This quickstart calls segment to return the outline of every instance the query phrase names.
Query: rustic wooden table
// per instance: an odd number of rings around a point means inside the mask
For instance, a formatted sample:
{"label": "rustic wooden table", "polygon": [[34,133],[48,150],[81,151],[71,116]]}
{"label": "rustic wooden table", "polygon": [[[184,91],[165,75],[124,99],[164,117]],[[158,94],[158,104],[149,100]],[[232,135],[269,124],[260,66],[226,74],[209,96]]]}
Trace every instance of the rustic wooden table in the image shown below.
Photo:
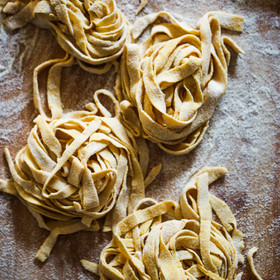
{"label": "rustic wooden table", "polygon": [[[255,264],[260,274],[267,280],[279,280],[280,264],[279,173],[280,164],[279,159],[280,92],[279,87],[280,59],[280,5],[278,0],[226,0],[220,1],[150,0],[141,15],[161,10],[166,10],[195,27],[197,19],[210,10],[221,10],[245,16],[244,32],[240,34],[234,33],[230,34],[246,52],[240,56],[233,55],[229,72],[229,83],[227,93],[223,97],[216,110],[204,139],[196,149],[186,156],[173,156],[165,154],[154,145],[149,143],[151,150],[151,166],[161,162],[163,166],[162,173],[147,190],[147,195],[160,200],[173,198],[177,201],[181,190],[191,175],[204,166],[221,165],[229,168],[229,174],[214,185],[212,191],[227,202],[235,214],[240,228],[246,235],[246,246],[244,253],[253,246],[259,246]],[[59,238],[50,257],[44,265],[34,260],[34,256],[42,243],[48,235],[47,231],[39,228],[35,220],[24,206],[15,197],[0,193],[0,279],[96,279],[93,275],[82,268],[80,264],[80,258],[97,261],[103,247],[111,238],[111,234],[82,232]],[[49,58],[63,57],[63,52],[58,46],[48,31],[39,29],[30,24],[23,29],[11,32],[0,25],[0,178],[9,178],[10,176],[3,154],[4,147],[9,146],[13,156],[24,145],[36,114],[32,99],[32,73],[35,66]],[[63,71],[62,100],[66,110],[80,109],[91,99],[93,92],[100,88],[112,89],[115,75],[111,72],[104,76],[98,76],[84,72],[77,65]],[[138,4],[137,0],[120,0],[116,2],[132,24],[135,18],[135,10]],[[254,279],[246,261],[239,269],[244,271],[243,279]]]}

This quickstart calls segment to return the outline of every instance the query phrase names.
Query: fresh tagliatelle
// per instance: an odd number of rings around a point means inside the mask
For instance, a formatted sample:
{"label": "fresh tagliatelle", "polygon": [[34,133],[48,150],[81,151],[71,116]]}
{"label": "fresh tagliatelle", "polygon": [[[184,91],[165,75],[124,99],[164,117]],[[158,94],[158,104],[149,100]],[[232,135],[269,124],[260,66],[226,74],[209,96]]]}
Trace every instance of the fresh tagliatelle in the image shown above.
{"label": "fresh tagliatelle", "polygon": [[105,95],[114,102],[116,115],[119,111],[118,102],[110,92],[103,90],[95,92],[94,97],[95,102],[88,105],[89,111],[75,111],[63,114],[59,119],[48,119],[40,114],[34,121],[35,125],[31,131],[26,146],[17,153],[14,164],[8,149],[4,149],[13,180],[8,182],[0,181],[0,190],[16,195],[28,208],[37,220],[40,226],[51,231],[51,233],[35,257],[44,262],[49,255],[58,235],[71,233],[81,230],[99,230],[99,224],[97,220],[107,215],[104,225],[104,230],[108,231],[131,212],[138,201],[144,197],[145,184],[153,180],[154,169],[145,182],[143,176],[147,168],[148,160],[148,151],[143,140],[135,140],[133,136],[129,135],[116,116],[112,116],[110,112],[103,106],[100,100],[100,95]]}
{"label": "fresh tagliatelle", "polygon": [[250,267],[252,272],[256,278],[258,280],[263,280],[263,279],[258,273],[255,268],[254,263],[253,255],[257,252],[258,248],[257,247],[253,247],[248,251],[247,256],[247,257],[249,264]]}
{"label": "fresh tagliatelle", "polygon": [[[146,187],[160,171],[159,165],[144,179],[147,169],[149,155],[145,140],[136,137],[142,136],[157,144],[164,151],[174,154],[187,154],[200,143],[217,104],[227,87],[227,76],[230,54],[227,45],[239,54],[243,52],[230,38],[221,35],[221,28],[242,32],[243,17],[221,12],[211,12],[202,17],[195,29],[174,19],[170,14],[162,12],[141,17],[131,29],[123,13],[117,8],[114,0],[92,0],[82,1],[62,0],[16,1],[0,0],[3,12],[9,15],[3,22],[12,30],[19,28],[30,22],[40,27],[50,29],[59,44],[66,52],[65,58],[46,61],[35,68],[33,78],[33,91],[34,105],[40,114],[34,121],[35,125],[31,131],[26,146],[17,153],[14,163],[7,148],[5,153],[12,176],[10,181],[0,180],[0,190],[17,196],[38,221],[39,226],[51,231],[35,257],[43,262],[47,259],[59,235],[72,233],[82,230],[96,231],[100,229],[99,219],[104,218],[103,231],[113,230],[113,239],[101,254],[99,266],[83,259],[82,264],[87,269],[99,275],[101,279],[228,279],[241,279],[241,273],[237,275],[237,264],[242,261],[243,235],[236,227],[236,221],[227,204],[208,192],[208,185],[227,172],[224,168],[208,168],[194,176],[183,192],[179,204],[172,201],[157,202],[144,196]],[[118,100],[107,90],[99,90],[94,95],[94,102],[87,105],[87,110],[63,113],[60,95],[61,68],[79,64],[84,70],[97,74],[106,73],[115,63],[117,72],[116,92]],[[47,116],[42,105],[39,89],[38,75],[46,67],[50,67],[47,84],[47,101],[51,117]],[[101,94],[108,97],[114,106],[115,116],[108,110],[100,99]],[[261,279],[254,267],[253,254],[257,249],[253,248],[248,254],[249,263],[255,276]],[[139,38],[149,25],[153,25],[147,39],[141,43]],[[141,0],[137,13],[145,7],[147,0]],[[221,222],[213,220],[213,211]],[[120,66],[116,60],[122,55]]]}
{"label": "fresh tagliatelle", "polygon": [[107,72],[115,61],[122,53],[127,40],[129,40],[129,28],[128,23],[123,13],[117,8],[114,0],[89,0],[83,1],[61,0],[17,1],[2,0],[0,4],[3,8],[3,13],[12,14],[3,20],[4,24],[13,30],[22,27],[30,21],[34,24],[40,27],[50,29],[61,47],[68,53],[76,58],[81,67],[88,71],[99,74]]}
{"label": "fresh tagliatelle", "polygon": [[[145,199],[139,202],[133,213],[117,224],[111,243],[102,251],[99,266],[82,259],[82,264],[86,269],[99,274],[100,279],[164,279],[168,280],[187,279],[191,280],[200,279],[230,280],[235,279],[240,279],[241,274],[237,275],[237,264],[244,261],[241,253],[243,247],[243,235],[237,228],[235,218],[226,203],[208,192],[208,185],[227,172],[226,168],[216,167],[205,169],[193,177],[187,185],[182,194],[179,205],[172,201],[166,201],[159,203],[151,199]],[[214,221],[212,211],[216,214],[221,223]],[[168,213],[169,219],[163,220]]]}
{"label": "fresh tagliatelle", "polygon": [[[221,96],[225,93],[227,85],[227,73],[230,60],[230,54],[227,45],[231,47],[236,53],[242,53],[241,49],[228,37],[221,35],[221,28],[242,32],[243,21],[242,17],[222,12],[209,12],[200,19],[196,29],[191,28],[187,24],[179,22],[166,12],[147,15],[137,20],[132,28],[131,33],[135,43],[130,43],[126,45],[122,58],[116,85],[116,91],[120,102],[125,125],[137,136],[141,135],[155,143],[166,152],[174,154],[186,154],[199,144],[208,126],[209,121]],[[149,25],[153,25],[148,38],[139,44],[139,37]]]}

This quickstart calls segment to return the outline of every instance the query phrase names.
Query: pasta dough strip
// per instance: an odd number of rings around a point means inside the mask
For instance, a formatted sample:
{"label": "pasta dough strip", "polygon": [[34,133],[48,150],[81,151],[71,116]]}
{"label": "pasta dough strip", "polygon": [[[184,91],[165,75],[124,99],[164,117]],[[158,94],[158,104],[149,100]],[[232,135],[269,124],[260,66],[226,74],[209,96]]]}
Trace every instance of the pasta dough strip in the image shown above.
{"label": "pasta dough strip", "polygon": [[247,256],[248,260],[251,270],[256,278],[256,279],[261,280],[263,280],[261,276],[258,273],[255,268],[254,264],[253,255],[257,252],[258,248],[257,247],[253,247],[248,251]]}
{"label": "pasta dough strip", "polygon": [[[102,251],[98,268],[95,264],[82,260],[82,264],[86,269],[99,274],[100,279],[167,279],[203,279],[207,277],[218,280],[225,279],[230,280],[237,279],[241,276],[237,274],[237,263],[243,259],[239,255],[243,247],[243,234],[236,229],[234,233],[223,225],[229,223],[235,226],[236,222],[232,214],[224,219],[220,214],[222,224],[213,221],[211,199],[215,201],[215,209],[225,209],[226,212],[230,211],[226,204],[220,200],[216,200],[208,193],[208,185],[227,172],[226,168],[214,167],[204,169],[193,177],[187,185],[182,193],[179,205],[172,201],[164,201],[160,203],[148,198],[139,202],[133,213],[118,223],[114,232],[112,241]],[[170,218],[163,222],[162,217],[168,213]],[[210,227],[204,225],[209,222]],[[235,242],[239,237],[241,241]]]}
{"label": "pasta dough strip", "polygon": [[102,74],[108,71],[122,53],[126,42],[130,40],[129,35],[129,26],[125,16],[117,7],[114,0],[88,0],[84,1],[62,0],[40,0],[38,1],[27,1],[23,2],[19,1],[6,1],[1,5],[4,5],[3,12],[10,15],[2,21],[12,30],[23,27],[30,21],[37,26],[51,30],[58,43],[70,56],[74,56],[78,61],[79,65],[86,70],[98,74]]}
{"label": "pasta dough strip", "polygon": [[[141,135],[153,142],[157,143],[160,148],[169,153],[176,154],[185,154],[189,152],[199,144],[208,126],[209,121],[214,112],[216,105],[226,90],[227,84],[227,74],[230,54],[226,46],[228,43],[235,51],[242,53],[241,49],[230,39],[221,35],[221,28],[242,32],[243,18],[235,15],[222,12],[212,12],[205,14],[199,22],[196,29],[191,28],[187,24],[179,22],[165,11],[145,16],[137,20],[130,31],[135,43],[128,43],[124,51],[115,88],[118,98],[121,103],[122,116],[124,125],[136,136]],[[140,35],[151,25],[149,37],[143,43],[139,39]]]}
{"label": "pasta dough strip", "polygon": [[[116,223],[126,216],[129,212],[131,207],[144,197],[145,190],[144,177],[146,170],[145,164],[141,169],[139,162],[142,155],[148,160],[146,153],[140,155],[139,149],[147,150],[143,141],[138,147],[133,136],[127,133],[117,117],[120,112],[119,104],[111,92],[99,90],[94,95],[95,104],[90,106],[94,111],[76,111],[63,114],[60,118],[51,119],[40,114],[35,120],[35,124],[28,138],[28,144],[18,152],[14,163],[7,148],[5,153],[13,179],[13,181],[0,181],[0,190],[15,195],[26,205],[38,222],[39,226],[51,231],[50,235],[43,244],[36,256],[40,261],[45,261],[49,255],[59,234],[69,234],[81,230],[99,230],[99,225],[97,220],[107,215],[113,215],[114,219],[106,223],[106,231],[115,228]],[[102,103],[100,99],[102,94],[106,95],[112,102],[115,108],[115,115],[111,114]],[[146,184],[150,183],[159,171],[158,167],[147,180]],[[45,217],[50,218],[48,222]]]}

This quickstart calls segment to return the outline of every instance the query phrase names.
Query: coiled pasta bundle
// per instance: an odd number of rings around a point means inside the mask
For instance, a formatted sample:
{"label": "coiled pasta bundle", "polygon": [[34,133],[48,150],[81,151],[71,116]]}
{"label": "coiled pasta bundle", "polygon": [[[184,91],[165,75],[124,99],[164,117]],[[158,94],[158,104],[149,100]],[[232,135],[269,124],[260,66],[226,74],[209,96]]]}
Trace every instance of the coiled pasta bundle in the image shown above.
{"label": "coiled pasta bundle", "polygon": [[[236,221],[227,204],[208,192],[208,185],[227,172],[225,168],[216,167],[205,169],[193,177],[184,190],[181,197],[179,205],[172,201],[166,201],[159,203],[150,199],[145,199],[140,202],[134,212],[118,224],[111,243],[101,253],[99,267],[83,259],[82,263],[85,268],[94,272],[98,272],[101,279],[193,279],[236,279],[237,263],[244,261],[241,252],[243,245],[243,235],[236,227]],[[213,220],[212,211],[216,213],[220,220],[221,224]],[[164,214],[169,214],[173,219],[163,221]]]}
{"label": "coiled pasta bundle", "polygon": [[[102,89],[94,93],[95,104],[91,103],[87,106],[91,111],[75,111],[63,114],[60,118],[50,119],[40,115],[34,120],[35,124],[28,138],[27,145],[17,153],[14,164],[7,148],[5,152],[13,180],[9,182],[0,181],[0,189],[17,196],[28,208],[35,217],[41,227],[51,231],[50,235],[38,253],[37,258],[42,261],[48,257],[58,235],[71,233],[81,230],[100,230],[97,220],[107,215],[104,226],[105,231],[109,230],[130,212],[138,201],[144,197],[145,185],[143,175],[147,169],[148,159],[148,151],[143,140],[137,143],[133,136],[129,135],[116,116],[114,116],[104,107],[99,98],[101,94],[111,98],[115,106],[116,115],[119,111],[118,102],[110,92]],[[151,175],[147,181],[152,180]]]}
{"label": "coiled pasta bundle", "polygon": [[63,0],[17,1],[4,1],[3,6],[3,13],[12,14],[3,21],[11,30],[22,27],[30,21],[40,27],[50,29],[61,47],[68,53],[78,59],[78,63],[86,70],[94,73],[101,74],[107,72],[110,68],[113,62],[122,54],[125,44],[129,38],[129,27],[126,18],[122,12],[117,8],[114,0],[87,0],[83,1]]}
{"label": "coiled pasta bundle", "polygon": [[[230,58],[230,53],[226,44],[233,48],[237,52],[243,52],[230,38],[221,35],[221,28],[242,32],[243,18],[238,16],[221,12],[211,12],[202,17],[198,24],[198,28],[194,29],[177,21],[167,13],[163,12],[145,16],[137,21],[132,29],[132,36],[137,43],[127,45],[123,54],[119,74],[116,85],[116,91],[121,104],[124,122],[132,130],[135,135],[142,135],[146,138],[156,143],[165,151],[174,154],[186,154],[199,144],[208,126],[209,121],[219,100],[226,90],[227,84],[227,71]],[[148,38],[140,44],[138,39],[145,29],[155,21]],[[162,18],[161,22],[156,21]]]}

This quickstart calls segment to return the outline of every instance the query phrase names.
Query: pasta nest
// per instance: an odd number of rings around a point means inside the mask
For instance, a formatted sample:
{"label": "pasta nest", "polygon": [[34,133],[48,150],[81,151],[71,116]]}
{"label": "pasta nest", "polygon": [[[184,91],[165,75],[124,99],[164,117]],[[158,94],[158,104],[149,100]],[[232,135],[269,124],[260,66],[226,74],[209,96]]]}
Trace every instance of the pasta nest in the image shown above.
{"label": "pasta nest", "polygon": [[[179,205],[172,201],[166,201],[159,203],[150,199],[145,199],[140,202],[133,213],[118,224],[111,243],[102,251],[99,266],[98,272],[101,279],[187,279],[193,280],[198,279],[236,279],[236,274],[238,262],[243,262],[241,251],[243,247],[243,235],[236,227],[236,221],[227,204],[208,192],[208,185],[227,172],[226,168],[215,167],[205,169],[193,177],[184,190],[180,199]],[[94,270],[94,264],[83,260],[83,266],[89,270]],[[212,211],[216,213],[220,220],[221,224],[213,220]],[[168,220],[166,214],[170,215]]]}
{"label": "pasta nest", "polygon": [[[144,197],[144,183],[143,174],[148,161],[148,151],[143,141],[136,143],[134,137],[128,134],[116,116],[112,117],[110,112],[100,103],[99,95],[102,94],[114,99],[112,94],[104,90],[96,92],[94,96],[97,106],[93,102],[87,106],[92,111],[76,111],[63,114],[61,118],[51,120],[40,115],[34,120],[35,124],[28,137],[27,145],[17,153],[14,164],[7,148],[5,152],[13,180],[4,191],[17,195],[33,214],[41,227],[51,230],[53,235],[72,233],[79,230],[99,230],[99,225],[97,220],[107,215],[104,226],[104,231],[111,230],[111,227],[127,215],[129,208],[134,207],[137,202]],[[41,258],[40,253],[38,258],[44,261],[48,257],[49,252]],[[118,105],[117,99],[115,101],[116,108]],[[100,111],[105,115],[101,116]],[[141,149],[141,156],[138,150]]]}
{"label": "pasta nest", "polygon": [[[199,21],[197,29],[193,29],[184,23],[180,23],[167,13],[163,12],[149,15],[137,20],[132,29],[132,36],[137,43],[127,45],[123,54],[119,74],[116,85],[116,90],[119,99],[122,103],[122,110],[124,123],[133,130],[134,135],[142,135],[146,138],[156,143],[165,151],[174,154],[186,154],[199,144],[208,126],[208,122],[221,96],[225,93],[227,85],[227,70],[230,59],[230,53],[226,44],[233,48],[237,52],[243,52],[230,38],[221,35],[221,27],[237,31],[242,31],[243,18],[238,16],[221,12],[212,12],[207,14]],[[155,22],[147,39],[139,43],[139,37],[149,25]]]}
{"label": "pasta nest", "polygon": [[107,72],[110,68],[113,62],[122,54],[124,46],[129,37],[129,29],[127,20],[123,13],[117,8],[114,0],[87,0],[83,1],[61,0],[46,0],[22,2],[23,1],[6,1],[2,12],[13,15],[6,18],[3,22],[12,30],[23,26],[30,21],[40,27],[50,29],[61,47],[68,53],[78,59],[78,63],[86,70],[95,73],[101,74]]}

